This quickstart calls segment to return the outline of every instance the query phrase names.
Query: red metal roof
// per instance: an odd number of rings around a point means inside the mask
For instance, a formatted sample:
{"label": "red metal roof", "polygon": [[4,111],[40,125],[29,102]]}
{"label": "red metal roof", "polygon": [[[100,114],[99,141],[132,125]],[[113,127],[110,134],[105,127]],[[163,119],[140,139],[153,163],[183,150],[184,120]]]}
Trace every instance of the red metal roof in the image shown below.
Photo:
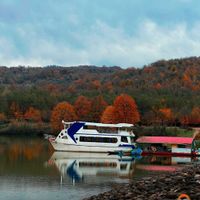
{"label": "red metal roof", "polygon": [[192,144],[193,140],[193,138],[185,137],[174,137],[158,136],[144,136],[139,138],[135,141],[138,143],[147,143],[151,144],[155,143],[164,144]]}

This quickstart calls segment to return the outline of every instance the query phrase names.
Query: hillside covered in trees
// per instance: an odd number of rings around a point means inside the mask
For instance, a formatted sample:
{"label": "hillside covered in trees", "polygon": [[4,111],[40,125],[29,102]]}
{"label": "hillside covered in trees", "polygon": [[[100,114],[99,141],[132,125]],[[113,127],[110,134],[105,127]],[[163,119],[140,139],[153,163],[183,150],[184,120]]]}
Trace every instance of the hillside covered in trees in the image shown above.
{"label": "hillside covered in trees", "polygon": [[[0,67],[0,121],[9,121],[14,119],[21,120],[28,120],[46,122],[50,122],[53,109],[61,102],[68,102],[70,109],[74,109],[78,120],[101,121],[104,110],[109,113],[116,98],[122,94],[126,94],[130,96],[135,100],[140,118],[140,123],[148,125],[153,124],[186,125],[196,125],[200,124],[200,57],[190,57],[192,58],[176,59],[166,61],[164,60],[158,61],[142,68],[137,68],[133,67],[125,69],[116,66],[112,67],[81,66],[73,67],[50,66],[46,67]],[[106,115],[102,119],[107,119]],[[81,103],[85,106],[80,107]],[[82,115],[77,114],[78,111]]]}

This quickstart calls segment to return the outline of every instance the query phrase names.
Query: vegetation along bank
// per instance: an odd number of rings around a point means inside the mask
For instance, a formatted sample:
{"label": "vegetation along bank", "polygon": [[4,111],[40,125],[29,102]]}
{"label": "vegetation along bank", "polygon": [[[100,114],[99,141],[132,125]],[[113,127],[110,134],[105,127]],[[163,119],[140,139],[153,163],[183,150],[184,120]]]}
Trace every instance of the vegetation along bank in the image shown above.
{"label": "vegetation along bank", "polygon": [[[136,123],[147,126],[198,126],[200,123],[200,57],[191,57],[182,59],[164,60],[158,61],[142,68],[131,67],[126,69],[123,69],[117,66],[109,67],[84,66],[70,67],[55,66],[39,67],[26,67],[22,66],[16,67],[0,67],[0,129],[7,123],[18,126],[27,122],[35,123],[41,126],[42,123],[50,124],[54,133],[59,127],[61,118],[67,121],[75,120],[103,122],[123,122]],[[54,118],[60,120],[55,122]]]}

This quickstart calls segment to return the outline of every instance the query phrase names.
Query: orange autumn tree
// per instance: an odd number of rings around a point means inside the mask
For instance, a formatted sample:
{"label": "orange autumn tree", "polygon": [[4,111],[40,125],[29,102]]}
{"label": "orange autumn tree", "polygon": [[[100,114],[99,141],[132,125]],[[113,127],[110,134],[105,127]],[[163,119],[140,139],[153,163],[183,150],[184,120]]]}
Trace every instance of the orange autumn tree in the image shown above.
{"label": "orange autumn tree", "polygon": [[164,123],[168,123],[172,121],[173,119],[173,113],[171,109],[169,108],[161,108],[160,110],[159,108],[160,117],[162,124]]}
{"label": "orange autumn tree", "polygon": [[192,111],[189,117],[189,123],[192,124],[200,124],[200,108],[198,107],[194,107],[192,110]]}
{"label": "orange autumn tree", "polygon": [[189,123],[189,117],[187,115],[183,115],[185,116],[180,117],[180,121],[183,126],[187,126]]}
{"label": "orange autumn tree", "polygon": [[40,110],[36,109],[32,107],[30,107],[26,112],[24,115],[24,118],[27,120],[35,122],[41,122],[42,121],[41,114]]}
{"label": "orange autumn tree", "polygon": [[13,102],[10,107],[10,109],[12,117],[15,117],[15,119],[19,120],[23,118],[23,115],[21,111],[20,110],[19,105],[14,102]]}
{"label": "orange autumn tree", "polygon": [[114,118],[114,108],[115,110],[114,106],[107,106],[102,115],[101,120],[102,123],[115,123],[116,120]]}
{"label": "orange autumn tree", "polygon": [[98,122],[99,122],[102,114],[107,105],[107,103],[102,96],[99,96],[95,97],[92,101],[91,106],[91,110],[90,115],[91,121]]}
{"label": "orange autumn tree", "polygon": [[116,97],[116,99],[114,101],[114,116],[115,123],[123,123],[121,122],[128,123],[132,123],[132,124],[136,123],[140,121],[140,117],[137,106],[134,99],[128,95],[124,94],[119,95],[121,96]]}
{"label": "orange autumn tree", "polygon": [[95,80],[92,82],[92,86],[95,87],[93,88],[98,90],[101,86],[101,84],[99,80]]}
{"label": "orange autumn tree", "polygon": [[51,124],[53,131],[58,131],[62,129],[63,128],[62,121],[62,120],[69,121],[73,121],[77,119],[77,117],[73,106],[67,102],[60,102],[62,103],[58,103],[53,109],[51,116]]}
{"label": "orange autumn tree", "polygon": [[75,102],[74,105],[74,107],[78,120],[87,121],[88,121],[89,117],[89,114],[91,110],[91,102],[87,97],[83,96],[79,96]]}

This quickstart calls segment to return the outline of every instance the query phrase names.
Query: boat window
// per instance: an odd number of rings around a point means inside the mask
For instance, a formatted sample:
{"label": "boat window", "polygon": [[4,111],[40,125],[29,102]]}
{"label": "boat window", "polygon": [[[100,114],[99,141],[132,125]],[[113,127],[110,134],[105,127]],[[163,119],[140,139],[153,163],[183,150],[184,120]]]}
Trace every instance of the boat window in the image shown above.
{"label": "boat window", "polygon": [[186,148],[186,145],[182,144],[178,144],[177,147],[180,148]]}
{"label": "boat window", "polygon": [[68,139],[68,137],[67,136],[63,136],[62,139]]}
{"label": "boat window", "polygon": [[88,125],[84,125],[84,127],[82,128],[89,130],[96,130],[100,133],[118,133],[118,132],[117,128],[113,127],[100,127]]}
{"label": "boat window", "polygon": [[110,167],[115,168],[117,167],[117,164],[114,162],[79,162],[79,166],[80,168],[83,167],[103,167],[112,168]]}
{"label": "boat window", "polygon": [[128,141],[127,137],[123,136],[121,136],[121,142],[128,143]]}
{"label": "boat window", "polygon": [[100,133],[116,133],[114,134],[118,133],[117,129],[113,127],[97,127],[96,130]]}
{"label": "boat window", "polygon": [[87,125],[82,126],[84,127],[82,128],[92,130],[97,128],[95,126]]}
{"label": "boat window", "polygon": [[120,164],[120,170],[126,170],[127,166],[127,164]]}
{"label": "boat window", "polygon": [[80,141],[83,142],[90,142],[105,143],[117,143],[118,139],[117,141],[117,138],[103,137],[90,137],[80,136]]}

